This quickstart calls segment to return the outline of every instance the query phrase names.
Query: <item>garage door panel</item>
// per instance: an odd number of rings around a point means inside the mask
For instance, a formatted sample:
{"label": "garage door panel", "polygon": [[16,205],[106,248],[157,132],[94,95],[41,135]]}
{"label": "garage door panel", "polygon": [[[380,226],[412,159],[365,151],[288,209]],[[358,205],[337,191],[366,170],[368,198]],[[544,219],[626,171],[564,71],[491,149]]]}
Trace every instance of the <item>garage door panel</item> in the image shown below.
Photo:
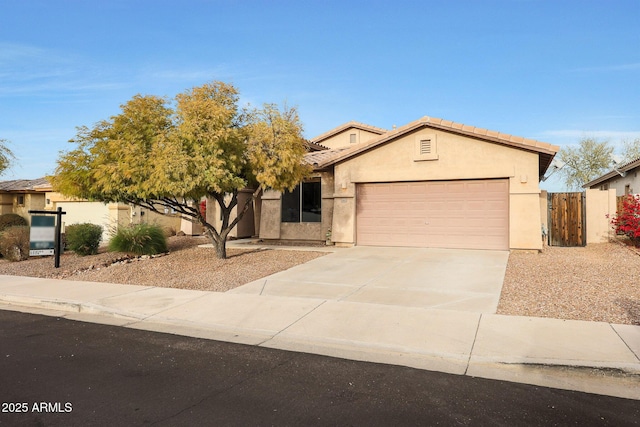
{"label": "garage door panel", "polygon": [[365,184],[358,184],[356,201],[357,217],[356,237],[358,245],[377,245],[486,249],[508,249],[508,208],[509,204],[508,179],[496,180],[443,181],[433,182]]}

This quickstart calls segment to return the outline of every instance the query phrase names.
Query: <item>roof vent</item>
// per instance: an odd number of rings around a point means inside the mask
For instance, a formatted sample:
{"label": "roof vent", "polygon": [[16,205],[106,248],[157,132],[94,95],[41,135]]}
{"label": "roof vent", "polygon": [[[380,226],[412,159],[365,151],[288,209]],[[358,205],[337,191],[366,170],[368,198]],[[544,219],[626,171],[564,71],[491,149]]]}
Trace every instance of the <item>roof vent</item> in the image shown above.
{"label": "roof vent", "polygon": [[424,140],[420,140],[420,145],[419,152],[420,150],[420,155],[426,155],[431,154],[432,150],[431,140],[429,139],[422,139]]}

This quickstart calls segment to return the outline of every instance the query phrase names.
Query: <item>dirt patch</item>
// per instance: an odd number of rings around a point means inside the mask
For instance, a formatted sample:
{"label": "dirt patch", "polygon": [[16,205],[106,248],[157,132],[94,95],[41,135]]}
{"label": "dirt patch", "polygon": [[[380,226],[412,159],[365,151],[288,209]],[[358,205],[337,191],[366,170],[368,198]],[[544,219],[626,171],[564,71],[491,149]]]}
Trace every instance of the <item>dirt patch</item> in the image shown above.
{"label": "dirt patch", "polygon": [[516,315],[594,321],[623,324],[640,325],[640,253],[622,244],[614,242],[588,245],[587,247],[564,248],[560,247],[546,247],[542,253],[514,253],[510,255],[497,314]]}

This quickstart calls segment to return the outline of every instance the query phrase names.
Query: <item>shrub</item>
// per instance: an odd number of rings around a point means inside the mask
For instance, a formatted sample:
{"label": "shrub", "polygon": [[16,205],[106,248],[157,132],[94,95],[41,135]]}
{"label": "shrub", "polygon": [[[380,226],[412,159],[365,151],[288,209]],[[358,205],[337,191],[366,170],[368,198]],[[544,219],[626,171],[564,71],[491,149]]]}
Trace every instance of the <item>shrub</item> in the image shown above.
{"label": "shrub", "polygon": [[161,227],[154,225],[144,223],[121,228],[120,227],[112,237],[109,244],[109,250],[114,251],[130,253],[141,255],[154,255],[160,253],[168,252],[167,241],[165,235]]}
{"label": "shrub", "polygon": [[89,223],[83,223],[81,224],[75,224],[67,226],[65,228],[66,247],[81,256],[92,255],[97,254],[100,242],[101,242],[103,229],[101,226]]}
{"label": "shrub", "polygon": [[612,220],[611,222],[617,233],[623,234],[629,237],[635,246],[640,246],[640,196],[630,195],[624,198],[622,208]]}
{"label": "shrub", "polygon": [[5,258],[11,261],[20,261],[28,259],[29,255],[30,238],[29,227],[25,226],[14,226],[6,229],[0,235],[0,253]]}
{"label": "shrub", "polygon": [[13,213],[5,214],[0,215],[0,232],[4,231],[10,227],[19,226],[28,226],[27,220],[21,216]]}

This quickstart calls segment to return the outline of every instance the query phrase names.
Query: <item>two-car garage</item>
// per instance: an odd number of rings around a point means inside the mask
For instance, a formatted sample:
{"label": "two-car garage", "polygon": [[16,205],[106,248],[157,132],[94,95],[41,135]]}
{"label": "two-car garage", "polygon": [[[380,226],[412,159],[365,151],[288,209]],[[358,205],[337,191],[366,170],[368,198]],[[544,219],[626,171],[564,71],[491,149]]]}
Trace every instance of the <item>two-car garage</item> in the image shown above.
{"label": "two-car garage", "polygon": [[[543,142],[436,118],[426,116],[418,120],[388,131],[354,122],[350,122],[312,140],[321,147],[305,156],[305,161],[321,179],[322,197],[322,234],[337,246],[396,246],[433,248],[505,250],[542,250],[546,214],[539,184],[559,148]],[[368,139],[347,145],[348,137],[356,138],[361,129],[369,131]],[[262,212],[280,212],[273,201],[274,207],[262,207]],[[265,227],[272,223],[265,219]]]}
{"label": "two-car garage", "polygon": [[509,250],[509,179],[484,179],[479,180],[430,181],[414,182],[370,183],[356,184],[356,245],[480,249]]}

